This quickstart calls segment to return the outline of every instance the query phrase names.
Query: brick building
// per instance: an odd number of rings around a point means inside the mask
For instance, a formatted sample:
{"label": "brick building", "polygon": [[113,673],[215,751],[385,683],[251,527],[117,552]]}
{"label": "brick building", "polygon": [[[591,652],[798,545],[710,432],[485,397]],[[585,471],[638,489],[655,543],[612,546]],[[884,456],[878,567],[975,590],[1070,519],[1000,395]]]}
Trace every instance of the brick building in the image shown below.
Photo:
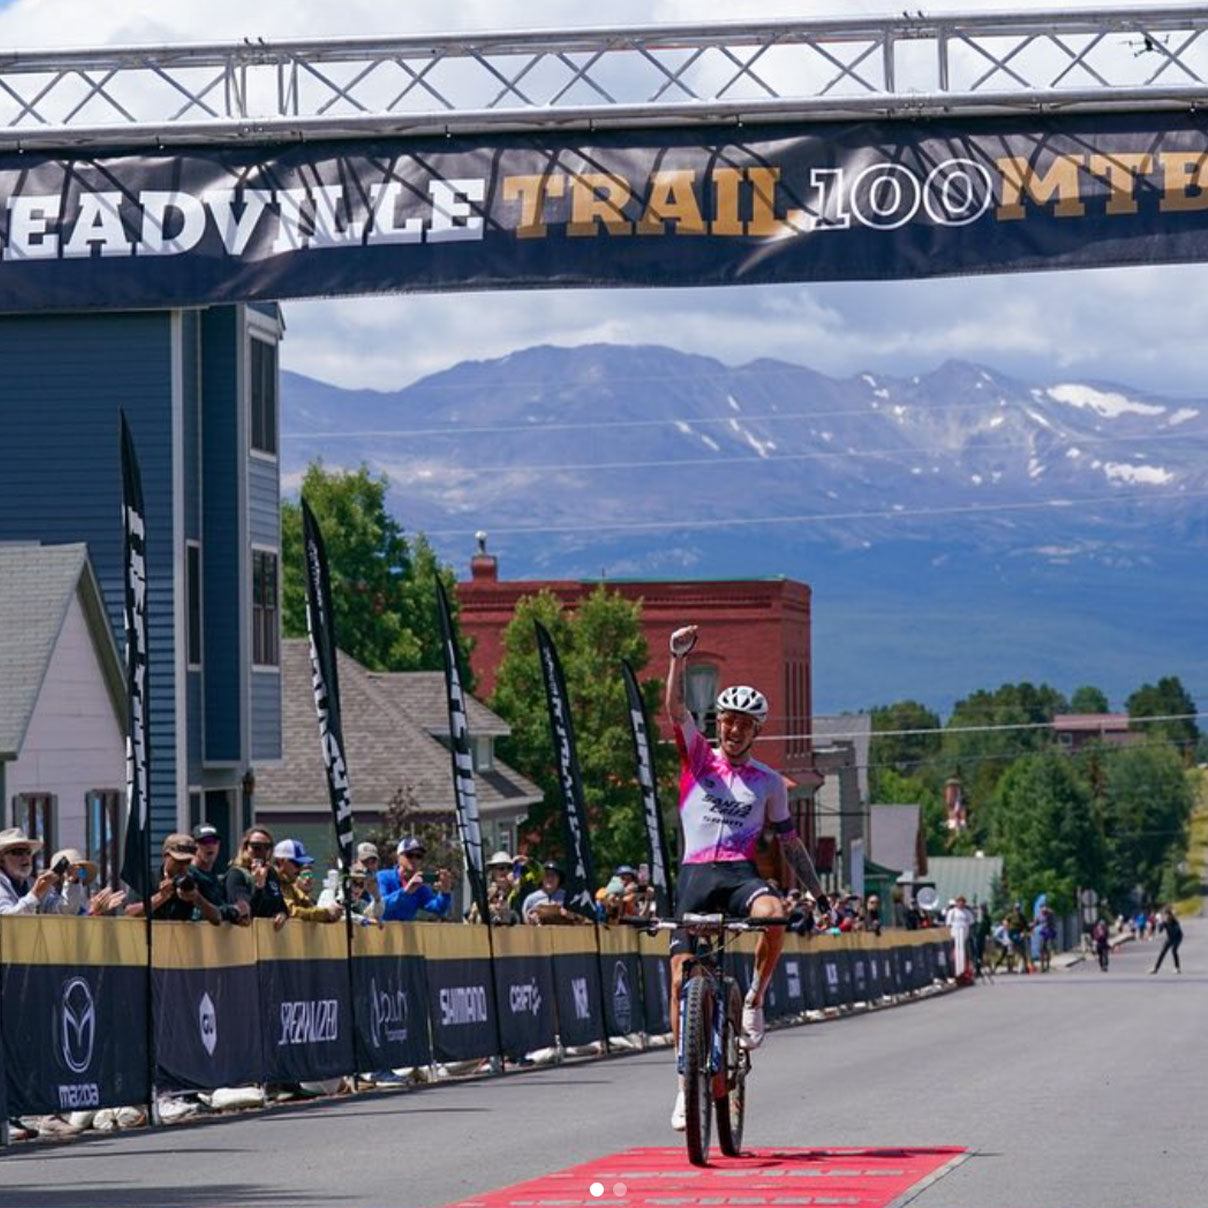
{"label": "brick building", "polygon": [[[687,581],[608,580],[605,585],[628,600],[641,600],[644,633],[651,653],[646,673],[662,678],[666,673],[669,635],[679,625],[693,623],[701,626],[698,642],[688,661],[686,692],[689,706],[708,733],[712,734],[712,706],[719,688],[735,683],[753,684],[768,696],[771,712],[755,751],[759,759],[780,770],[788,777],[790,802],[801,833],[813,847],[812,794],[820,778],[814,770],[809,734],[811,729],[810,662],[810,588],[787,578],[772,579]],[[457,585],[461,627],[475,641],[472,662],[478,693],[486,700],[493,693],[504,633],[519,599],[548,589],[570,608],[599,585],[593,580],[500,580],[497,559],[481,547],[471,560],[471,578]],[[663,717],[659,718],[664,738],[669,737]]]}

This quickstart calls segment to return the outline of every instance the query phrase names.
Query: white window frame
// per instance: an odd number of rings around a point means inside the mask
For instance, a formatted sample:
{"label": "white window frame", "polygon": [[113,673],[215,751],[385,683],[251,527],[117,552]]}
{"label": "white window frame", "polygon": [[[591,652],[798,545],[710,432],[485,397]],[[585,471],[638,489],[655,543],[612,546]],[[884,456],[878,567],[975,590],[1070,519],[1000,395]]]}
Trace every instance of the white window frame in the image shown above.
{"label": "white window frame", "polygon": [[[249,562],[249,610],[248,615],[250,631],[249,655],[251,656],[251,666],[254,671],[280,673],[280,662],[282,651],[282,594],[281,557],[279,548],[268,545],[252,543],[250,547]],[[277,641],[276,641],[278,660],[276,664],[255,663],[255,557],[256,553],[273,555],[277,566],[276,586],[277,594],[276,619]]]}

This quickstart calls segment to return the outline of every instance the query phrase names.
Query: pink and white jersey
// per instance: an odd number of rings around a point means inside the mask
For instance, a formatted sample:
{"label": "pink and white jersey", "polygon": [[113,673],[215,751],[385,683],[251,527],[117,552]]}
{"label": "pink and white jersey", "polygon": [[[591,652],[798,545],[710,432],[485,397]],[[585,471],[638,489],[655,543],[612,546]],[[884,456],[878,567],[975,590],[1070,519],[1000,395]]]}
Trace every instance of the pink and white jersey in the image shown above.
{"label": "pink and white jersey", "polygon": [[683,864],[693,864],[754,859],[757,843],[766,824],[782,829],[790,822],[784,778],[772,768],[754,759],[732,766],[722,752],[711,747],[690,718],[674,726],[681,764],[680,789],[680,816],[684,837]]}

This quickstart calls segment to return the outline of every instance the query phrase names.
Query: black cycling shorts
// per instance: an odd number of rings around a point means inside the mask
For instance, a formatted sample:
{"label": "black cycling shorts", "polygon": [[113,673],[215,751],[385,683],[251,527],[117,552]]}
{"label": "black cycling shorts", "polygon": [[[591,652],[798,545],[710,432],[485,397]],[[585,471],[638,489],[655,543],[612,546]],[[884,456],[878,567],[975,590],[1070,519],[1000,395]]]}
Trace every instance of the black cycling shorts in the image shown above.
{"label": "black cycling shorts", "polygon": [[[721,913],[731,917],[747,917],[755,898],[765,895],[780,896],[759,874],[754,864],[747,860],[682,865],[676,887],[676,914],[678,918],[687,913]],[[692,938],[684,931],[678,930],[673,933],[670,948],[671,955],[693,951]]]}

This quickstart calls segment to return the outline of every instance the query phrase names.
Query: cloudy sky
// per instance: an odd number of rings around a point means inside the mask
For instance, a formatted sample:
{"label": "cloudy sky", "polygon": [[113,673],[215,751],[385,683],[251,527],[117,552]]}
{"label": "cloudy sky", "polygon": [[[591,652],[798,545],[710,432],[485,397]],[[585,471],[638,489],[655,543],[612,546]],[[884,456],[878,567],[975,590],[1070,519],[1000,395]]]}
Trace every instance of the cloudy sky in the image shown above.
{"label": "cloudy sky", "polygon": [[[735,287],[726,289],[630,290],[396,297],[288,304],[285,366],[343,385],[393,389],[465,358],[494,357],[535,343],[658,342],[737,364],[763,355],[787,359],[837,375],[865,370],[904,373],[926,370],[950,356],[972,359],[1027,377],[1056,375],[1111,379],[1167,392],[1204,396],[1201,337],[1208,315],[1203,268],[1184,266],[917,282]],[[204,4],[172,4],[154,0],[0,0],[0,45],[15,49],[50,46],[433,32],[473,29],[569,27],[586,23],[636,24],[818,15],[876,15],[888,7],[859,0],[645,0],[616,0],[604,9],[563,0],[408,0],[342,0],[338,5],[310,0],[209,0]],[[978,3],[926,3],[926,12],[977,11]],[[999,7],[1017,10],[1053,7],[1017,0]],[[1063,9],[1100,6],[1063,0]]]}

